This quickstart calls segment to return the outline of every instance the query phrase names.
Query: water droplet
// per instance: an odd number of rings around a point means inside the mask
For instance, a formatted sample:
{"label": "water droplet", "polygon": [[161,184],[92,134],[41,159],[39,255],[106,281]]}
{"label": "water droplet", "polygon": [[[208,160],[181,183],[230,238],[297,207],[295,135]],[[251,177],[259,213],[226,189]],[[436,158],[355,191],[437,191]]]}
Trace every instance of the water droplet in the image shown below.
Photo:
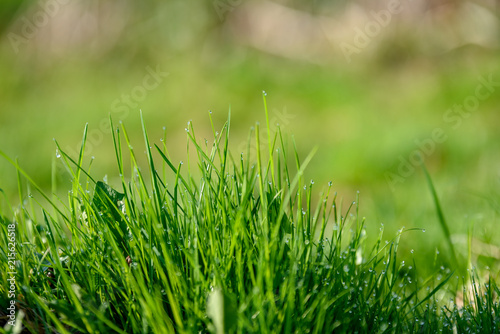
{"label": "water droplet", "polygon": [[425,233],[427,231],[424,229],[422,229],[422,232]]}
{"label": "water droplet", "polygon": [[108,182],[108,178],[107,174],[103,177],[103,180],[106,184]]}
{"label": "water droplet", "polygon": [[332,186],[333,182],[331,181],[329,181],[328,184],[328,186]]}
{"label": "water droplet", "polygon": [[314,184],[314,182],[311,178],[311,181],[310,182],[312,186]]}
{"label": "water droplet", "polygon": [[267,96],[267,93],[264,91],[262,92],[264,96]]}
{"label": "water droplet", "polygon": [[56,158],[60,158],[61,156],[61,155],[58,149],[56,149]]}

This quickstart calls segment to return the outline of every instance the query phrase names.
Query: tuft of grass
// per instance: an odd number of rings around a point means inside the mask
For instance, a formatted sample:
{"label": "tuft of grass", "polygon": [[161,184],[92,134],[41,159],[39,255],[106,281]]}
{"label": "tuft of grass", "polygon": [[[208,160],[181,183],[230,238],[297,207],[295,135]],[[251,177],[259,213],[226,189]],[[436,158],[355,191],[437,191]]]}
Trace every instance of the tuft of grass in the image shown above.
{"label": "tuft of grass", "polygon": [[[383,227],[377,241],[371,248],[366,242],[365,220],[358,216],[359,197],[345,208],[332,190],[332,183],[322,186],[316,198],[318,185],[304,180],[303,173],[314,154],[302,160],[281,132],[271,133],[267,116],[268,148],[261,149],[258,123],[249,136],[256,139],[256,161],[250,161],[250,148],[245,155],[234,156],[229,152],[230,118],[217,132],[210,118],[214,135],[210,143],[198,140],[192,123],[187,127],[188,149],[193,148],[198,160],[185,163],[171,161],[164,140],[161,146],[150,143],[144,120],[141,116],[148,167],[140,166],[124,125],[117,126],[110,120],[119,177],[118,186],[95,180],[83,165],[87,128],[84,133],[79,157],[74,161],[56,142],[61,161],[74,179],[66,200],[45,194],[17,163],[0,152],[18,171],[21,205],[0,213],[1,319],[7,321],[6,306],[11,302],[6,293],[9,265],[8,224],[16,225],[15,260],[16,283],[15,298],[19,321],[27,332],[60,333],[317,333],[329,332],[412,333],[499,332],[498,288],[493,280],[482,287],[475,283],[473,300],[464,291],[463,306],[444,302],[445,296],[454,296],[451,271],[424,279],[418,276],[415,264],[398,260],[398,245],[404,232],[418,233],[418,229],[401,230],[391,241],[383,242]],[[29,195],[25,201],[22,191],[22,177],[41,195]],[[0,332],[10,333],[16,330],[7,324]],[[131,165],[131,175],[125,176],[127,158]],[[191,166],[197,169],[199,177],[195,178]],[[294,169],[287,163],[292,160],[296,163]]]}

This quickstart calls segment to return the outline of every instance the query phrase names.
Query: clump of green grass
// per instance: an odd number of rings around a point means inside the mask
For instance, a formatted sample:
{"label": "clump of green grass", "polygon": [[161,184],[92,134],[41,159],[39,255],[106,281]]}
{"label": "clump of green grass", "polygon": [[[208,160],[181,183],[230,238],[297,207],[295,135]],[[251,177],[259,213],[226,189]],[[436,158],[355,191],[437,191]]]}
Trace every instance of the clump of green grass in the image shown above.
{"label": "clump of green grass", "polygon": [[[206,333],[282,333],[365,332],[382,333],[419,332],[497,332],[499,328],[498,288],[493,281],[482,287],[476,286],[473,300],[464,292],[463,307],[443,302],[443,296],[455,296],[448,283],[454,273],[421,280],[414,265],[398,260],[397,251],[403,229],[389,242],[383,242],[382,233],[373,247],[368,247],[365,240],[364,220],[358,216],[358,200],[343,208],[330,183],[322,187],[318,198],[314,199],[317,185],[303,178],[303,171],[312,159],[312,154],[301,160],[294,149],[290,153],[285,136],[279,131],[271,135],[267,116],[268,147],[261,149],[258,123],[248,139],[256,140],[257,158],[250,162],[250,153],[232,156],[229,149],[230,120],[217,132],[212,122],[213,142],[199,141],[191,123],[187,129],[189,147],[194,149],[199,177],[190,169],[191,163],[176,163],[170,159],[165,145],[151,144],[143,121],[143,129],[148,165],[147,171],[140,167],[123,123],[117,129],[110,118],[120,184],[118,191],[102,181],[95,181],[83,165],[87,129],[85,129],[79,156],[75,161],[57,146],[62,161],[72,176],[73,182],[67,201],[43,193],[15,162],[20,185],[24,176],[50,206],[38,202],[37,196],[30,196],[19,208],[0,213],[1,305],[9,305],[6,295],[8,264],[7,225],[16,223],[16,306],[23,314],[17,316],[27,331],[46,333]],[[125,177],[124,146],[130,157],[132,174]],[[2,332],[13,332],[13,328],[6,324]]]}

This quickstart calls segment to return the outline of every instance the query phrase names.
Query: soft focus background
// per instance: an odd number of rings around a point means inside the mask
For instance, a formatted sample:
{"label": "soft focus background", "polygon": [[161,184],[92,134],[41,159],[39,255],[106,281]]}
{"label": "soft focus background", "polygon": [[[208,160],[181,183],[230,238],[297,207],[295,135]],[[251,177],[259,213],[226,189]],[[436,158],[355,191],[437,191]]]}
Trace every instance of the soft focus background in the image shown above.
{"label": "soft focus background", "polygon": [[[459,253],[467,256],[467,230],[473,230],[472,256],[480,267],[498,268],[499,255],[500,173],[500,51],[500,3],[492,0],[460,1],[297,1],[293,0],[261,1],[236,0],[145,2],[132,1],[2,0],[0,7],[0,150],[17,159],[34,180],[50,191],[52,163],[57,162],[54,137],[70,156],[76,156],[85,123],[90,124],[86,164],[95,155],[91,173],[98,179],[117,175],[107,118],[110,113],[115,121],[123,120],[139,154],[143,148],[139,109],[144,113],[151,140],[159,144],[165,125],[169,150],[175,161],[184,159],[186,148],[185,124],[192,119],[199,138],[210,138],[209,109],[219,129],[231,111],[232,149],[241,152],[252,124],[265,122],[261,91],[266,90],[271,122],[295,138],[302,159],[316,146],[320,148],[307,173],[319,191],[331,180],[346,204],[352,202],[360,191],[361,215],[367,217],[367,231],[375,234],[383,222],[389,239],[401,226],[426,228],[426,232],[411,232],[403,237],[402,250],[408,255],[413,248],[421,259],[432,259],[438,248],[446,259],[447,250],[417,154],[418,150],[432,175]],[[0,187],[15,206],[18,202],[15,170],[3,158],[0,162]],[[62,172],[57,179],[61,191],[70,176]]]}

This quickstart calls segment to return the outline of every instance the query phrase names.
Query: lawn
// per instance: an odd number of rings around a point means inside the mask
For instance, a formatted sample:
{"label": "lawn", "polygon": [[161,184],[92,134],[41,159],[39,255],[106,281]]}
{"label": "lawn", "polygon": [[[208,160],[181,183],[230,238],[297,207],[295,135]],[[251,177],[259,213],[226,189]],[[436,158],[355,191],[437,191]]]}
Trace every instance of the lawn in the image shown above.
{"label": "lawn", "polygon": [[[20,190],[25,178],[32,190],[25,205],[0,214],[2,223],[3,283],[2,304],[6,305],[4,333],[19,332],[23,324],[29,332],[89,333],[232,332],[388,332],[498,332],[500,306],[497,297],[500,290],[491,279],[483,283],[474,268],[461,277],[466,267],[455,262],[455,269],[442,267],[435,256],[432,276],[422,277],[414,258],[406,262],[399,257],[399,245],[409,234],[428,233],[424,228],[401,229],[386,241],[382,226],[375,243],[368,241],[365,219],[360,217],[358,202],[342,205],[330,183],[322,186],[303,177],[316,151],[301,158],[291,142],[279,129],[272,133],[267,112],[265,125],[256,124],[249,139],[246,153],[233,155],[229,149],[230,119],[219,129],[212,127],[213,138],[199,140],[191,122],[186,129],[190,149],[196,157],[185,162],[171,160],[165,141],[159,145],[151,143],[142,114],[141,119],[147,167],[140,166],[124,123],[116,128],[111,118],[112,138],[121,190],[93,178],[83,164],[88,128],[84,132],[78,159],[74,160],[57,144],[57,156],[73,178],[67,201],[44,192],[15,161],[0,152],[17,170]],[[260,145],[260,130],[267,133],[267,145]],[[249,147],[254,139],[256,148],[254,161]]]}
{"label": "lawn", "polygon": [[[415,332],[436,329],[486,331],[498,325],[497,283],[499,272],[500,167],[498,117],[500,71],[497,48],[471,43],[444,51],[446,42],[426,50],[398,18],[348,63],[331,39],[325,50],[308,49],[297,41],[289,53],[275,52],[289,40],[269,33],[264,45],[254,41],[233,21],[242,8],[251,14],[252,4],[236,2],[223,13],[208,2],[192,6],[178,0],[161,5],[146,4],[66,6],[46,26],[61,34],[52,35],[43,29],[16,50],[9,39],[9,33],[21,33],[23,21],[39,5],[26,0],[0,4],[0,140],[0,208],[2,223],[2,266],[8,268],[8,226],[17,221],[16,252],[22,262],[17,279],[17,307],[26,309],[25,324],[34,331],[127,332],[157,332],[159,327],[188,332],[216,331],[227,325],[239,332],[268,332],[345,331]],[[289,14],[333,15],[349,5],[339,2],[332,13],[326,3],[299,4],[288,0]],[[486,293],[466,299],[473,277]],[[2,311],[7,303],[8,276],[2,268]],[[55,24],[80,23],[62,30]],[[81,157],[82,133],[87,133]],[[119,222],[118,231],[106,227]]]}

